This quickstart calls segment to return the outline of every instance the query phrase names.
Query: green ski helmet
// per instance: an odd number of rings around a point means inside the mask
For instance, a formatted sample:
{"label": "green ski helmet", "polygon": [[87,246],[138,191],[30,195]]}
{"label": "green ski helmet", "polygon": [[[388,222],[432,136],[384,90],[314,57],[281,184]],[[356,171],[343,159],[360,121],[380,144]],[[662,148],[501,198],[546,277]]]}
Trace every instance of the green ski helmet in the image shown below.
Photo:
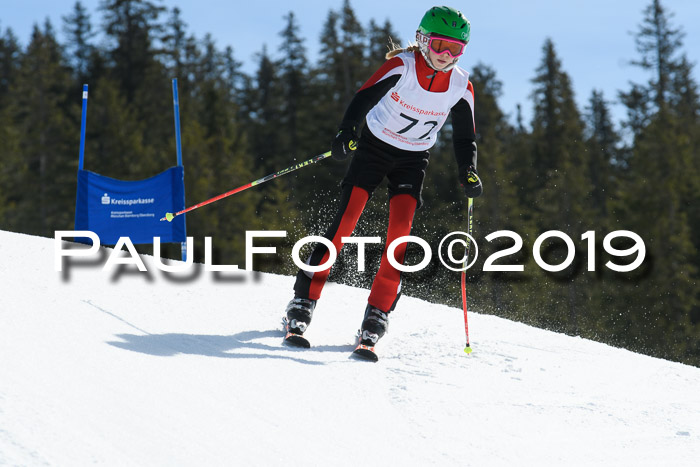
{"label": "green ski helmet", "polygon": [[[429,58],[428,51],[428,46],[430,38],[433,34],[450,38],[462,42],[466,45],[470,39],[470,23],[464,15],[459,11],[453,8],[445,6],[431,8],[425,13],[416,32],[416,38],[421,51],[428,64],[435,69]],[[441,71],[447,71],[454,67],[460,57],[455,57],[452,63],[446,67]]]}

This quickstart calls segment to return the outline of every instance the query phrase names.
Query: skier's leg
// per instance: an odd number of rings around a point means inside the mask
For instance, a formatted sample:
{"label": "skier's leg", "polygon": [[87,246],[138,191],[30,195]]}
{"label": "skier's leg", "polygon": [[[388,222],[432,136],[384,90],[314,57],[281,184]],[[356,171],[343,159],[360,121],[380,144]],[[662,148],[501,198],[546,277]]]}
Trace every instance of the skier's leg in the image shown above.
{"label": "skier's leg", "polygon": [[[386,154],[375,144],[373,135],[365,128],[347,172],[342,182],[342,189],[339,209],[332,223],[323,236],[332,242],[339,254],[342,247],[341,238],[351,235],[362,212],[366,203],[374,190],[393,167],[394,159],[391,155]],[[316,300],[320,298],[321,292],[330,272],[330,268],[324,271],[312,273],[301,270],[298,273],[294,289],[296,297]],[[322,244],[318,244],[307,261],[308,265],[315,266],[325,263],[329,255],[328,248]]]}
{"label": "skier's leg", "polygon": [[[303,334],[311,321],[317,300],[320,298],[321,292],[330,272],[330,267],[326,270],[315,272],[309,272],[299,269],[294,287],[295,296],[289,303],[285,311],[288,324],[287,331],[299,335]],[[347,185],[343,188],[339,208],[334,220],[324,236],[332,242],[338,253],[342,247],[341,238],[351,235],[369,197],[369,193],[362,188]],[[327,247],[323,243],[318,243],[312,252],[306,263],[313,266],[317,266],[326,262],[330,253]]]}
{"label": "skier's leg", "polygon": [[[410,234],[415,211],[418,203],[416,198],[409,194],[399,194],[391,197],[390,204],[389,222],[385,247],[382,256],[380,266],[373,283],[368,301],[369,305],[385,312],[393,310],[400,296],[401,288],[401,273],[390,264],[387,257],[388,246],[396,239]],[[395,249],[394,258],[398,263],[403,264],[406,250],[407,243],[402,243]]]}
{"label": "skier's leg", "polygon": [[[401,282],[401,273],[388,262],[388,246],[397,238],[410,234],[414,214],[418,203],[414,196],[407,194],[399,194],[391,198],[390,202],[389,225],[387,232],[386,244],[382,256],[380,267],[374,280],[360,331],[360,344],[373,348],[379,340],[388,330],[389,312],[393,310],[400,296]],[[406,250],[407,243],[403,243],[395,249],[394,256],[398,263],[403,264]]]}
{"label": "skier's leg", "polygon": [[[390,210],[386,242],[378,273],[375,277],[368,302],[370,306],[375,307],[387,313],[394,309],[401,293],[401,273],[389,264],[387,257],[388,246],[397,238],[410,234],[415,211],[422,205],[422,187],[429,158],[429,152],[415,152],[410,156],[403,155],[397,158],[397,163],[387,175],[389,180]],[[394,259],[403,265],[407,244],[403,243],[395,249]]]}
{"label": "skier's leg", "polygon": [[[346,185],[342,191],[339,209],[332,223],[323,236],[332,242],[338,254],[343,246],[341,238],[350,236],[353,231],[369,197],[369,191],[356,186]],[[309,272],[299,269],[294,289],[296,297],[303,297],[314,301],[320,298],[321,292],[330,272],[330,267],[326,270],[315,272]],[[312,266],[316,266],[326,262],[330,254],[328,249],[324,244],[318,243],[306,263]]]}

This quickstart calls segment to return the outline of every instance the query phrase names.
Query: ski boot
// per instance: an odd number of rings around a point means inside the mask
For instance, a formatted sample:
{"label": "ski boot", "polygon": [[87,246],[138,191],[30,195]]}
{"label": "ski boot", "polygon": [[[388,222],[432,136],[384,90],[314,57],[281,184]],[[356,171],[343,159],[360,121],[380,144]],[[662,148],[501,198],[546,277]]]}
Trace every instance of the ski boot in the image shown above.
{"label": "ski boot", "polygon": [[373,306],[368,304],[365,313],[361,328],[358,334],[359,344],[353,353],[357,356],[361,358],[373,361],[378,361],[378,357],[374,351],[374,347],[380,338],[387,332],[389,323],[389,313],[384,312]]}
{"label": "ski boot", "polygon": [[311,321],[316,304],[315,300],[296,297],[287,304],[286,312],[286,316],[283,320],[285,331],[285,335],[284,342],[289,345],[299,347],[310,348],[310,343],[303,335]]}

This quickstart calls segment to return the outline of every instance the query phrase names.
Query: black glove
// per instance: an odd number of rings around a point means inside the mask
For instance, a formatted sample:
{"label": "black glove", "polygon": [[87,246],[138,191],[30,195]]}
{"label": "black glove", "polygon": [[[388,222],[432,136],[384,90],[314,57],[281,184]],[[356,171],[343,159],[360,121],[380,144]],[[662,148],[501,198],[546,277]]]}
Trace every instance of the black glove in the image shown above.
{"label": "black glove", "polygon": [[465,194],[468,198],[476,198],[482,195],[483,189],[481,181],[473,165],[465,168],[460,168],[460,172],[459,179],[464,190]]}
{"label": "black glove", "polygon": [[353,154],[357,147],[358,137],[353,127],[344,129],[341,128],[333,141],[331,149],[331,154],[333,158],[340,161],[344,160],[349,156]]}

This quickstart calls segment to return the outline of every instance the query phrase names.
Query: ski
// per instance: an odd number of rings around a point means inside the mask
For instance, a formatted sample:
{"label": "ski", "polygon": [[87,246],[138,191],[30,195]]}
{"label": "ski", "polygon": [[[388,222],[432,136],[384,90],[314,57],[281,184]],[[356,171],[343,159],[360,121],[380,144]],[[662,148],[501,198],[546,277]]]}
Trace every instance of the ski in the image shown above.
{"label": "ski", "polygon": [[285,316],[282,320],[285,334],[283,341],[284,344],[289,346],[303,348],[310,348],[311,346],[310,342],[302,335],[290,331],[289,324]]}
{"label": "ski", "polygon": [[358,359],[375,362],[379,361],[378,360],[378,355],[375,353],[374,348],[363,344],[358,344],[352,355]]}
{"label": "ski", "polygon": [[310,342],[306,338],[301,335],[290,332],[288,332],[284,339],[284,343],[289,346],[303,348],[311,348]]}

